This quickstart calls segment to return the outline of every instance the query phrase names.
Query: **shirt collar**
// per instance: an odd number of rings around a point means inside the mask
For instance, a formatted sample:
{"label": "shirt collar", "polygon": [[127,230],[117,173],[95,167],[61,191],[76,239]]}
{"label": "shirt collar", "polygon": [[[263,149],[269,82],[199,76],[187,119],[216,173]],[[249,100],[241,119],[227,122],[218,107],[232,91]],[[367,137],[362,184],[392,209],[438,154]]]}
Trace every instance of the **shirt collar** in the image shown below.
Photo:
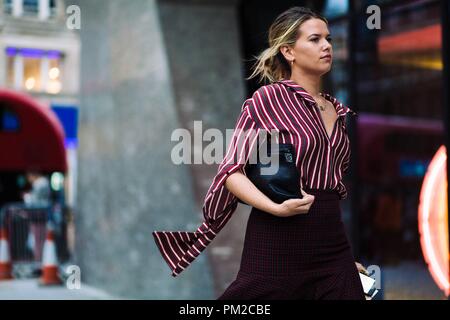
{"label": "shirt collar", "polygon": [[[275,82],[280,83],[290,88],[295,92],[299,93],[302,98],[307,102],[307,105],[312,105],[316,103],[313,97],[302,87],[296,83],[292,80],[285,80],[284,79]],[[338,116],[344,116],[348,113],[353,114],[351,115],[357,116],[357,113],[337,100],[336,98],[326,93],[320,93],[321,97],[322,96],[333,104],[337,112]]]}

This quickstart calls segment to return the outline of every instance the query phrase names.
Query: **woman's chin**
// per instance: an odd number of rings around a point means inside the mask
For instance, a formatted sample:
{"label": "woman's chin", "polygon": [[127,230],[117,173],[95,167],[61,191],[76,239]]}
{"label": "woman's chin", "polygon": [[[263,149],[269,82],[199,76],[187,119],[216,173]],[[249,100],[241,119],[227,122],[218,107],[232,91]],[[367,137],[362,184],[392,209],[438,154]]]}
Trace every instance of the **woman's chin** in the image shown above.
{"label": "woman's chin", "polygon": [[331,68],[331,64],[329,67],[322,69],[318,70],[319,75],[322,76],[328,73],[329,71],[330,73]]}

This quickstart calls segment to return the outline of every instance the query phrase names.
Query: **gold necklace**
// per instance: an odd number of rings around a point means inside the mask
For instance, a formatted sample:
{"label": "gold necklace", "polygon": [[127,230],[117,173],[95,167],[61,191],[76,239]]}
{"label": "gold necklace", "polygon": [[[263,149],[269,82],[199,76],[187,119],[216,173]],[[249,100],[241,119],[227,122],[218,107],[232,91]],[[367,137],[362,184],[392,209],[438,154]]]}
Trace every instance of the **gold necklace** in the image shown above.
{"label": "gold necklace", "polygon": [[316,103],[321,111],[325,111],[326,107],[318,103],[316,99],[315,98],[316,102]]}

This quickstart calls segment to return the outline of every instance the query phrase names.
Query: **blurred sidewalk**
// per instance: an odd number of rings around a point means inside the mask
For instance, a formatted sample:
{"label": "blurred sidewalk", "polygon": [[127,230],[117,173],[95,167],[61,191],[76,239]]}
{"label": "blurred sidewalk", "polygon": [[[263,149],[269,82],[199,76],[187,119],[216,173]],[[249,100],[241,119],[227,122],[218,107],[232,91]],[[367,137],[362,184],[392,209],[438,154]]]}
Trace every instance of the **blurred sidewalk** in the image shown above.
{"label": "blurred sidewalk", "polygon": [[81,289],[69,289],[65,286],[39,286],[38,279],[14,279],[16,280],[4,281],[0,281],[0,300],[96,300],[119,299],[112,296],[101,290],[89,286],[81,283]]}
{"label": "blurred sidewalk", "polygon": [[446,300],[444,293],[440,290],[433,280],[431,275],[428,270],[427,266],[421,262],[404,262],[395,266],[383,266],[382,270],[384,278],[385,291],[384,300]]}

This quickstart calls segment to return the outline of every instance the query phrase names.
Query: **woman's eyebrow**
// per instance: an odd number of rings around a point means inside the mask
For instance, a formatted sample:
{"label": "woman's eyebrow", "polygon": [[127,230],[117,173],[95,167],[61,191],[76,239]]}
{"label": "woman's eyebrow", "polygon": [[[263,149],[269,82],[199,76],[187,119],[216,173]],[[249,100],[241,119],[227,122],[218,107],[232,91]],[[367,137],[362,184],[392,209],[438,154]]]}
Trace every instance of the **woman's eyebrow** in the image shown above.
{"label": "woman's eyebrow", "polygon": [[[321,34],[315,34],[317,33],[313,34],[312,34],[307,37],[309,38],[313,36],[321,36]],[[328,33],[326,36],[327,37],[331,36],[332,35]]]}

